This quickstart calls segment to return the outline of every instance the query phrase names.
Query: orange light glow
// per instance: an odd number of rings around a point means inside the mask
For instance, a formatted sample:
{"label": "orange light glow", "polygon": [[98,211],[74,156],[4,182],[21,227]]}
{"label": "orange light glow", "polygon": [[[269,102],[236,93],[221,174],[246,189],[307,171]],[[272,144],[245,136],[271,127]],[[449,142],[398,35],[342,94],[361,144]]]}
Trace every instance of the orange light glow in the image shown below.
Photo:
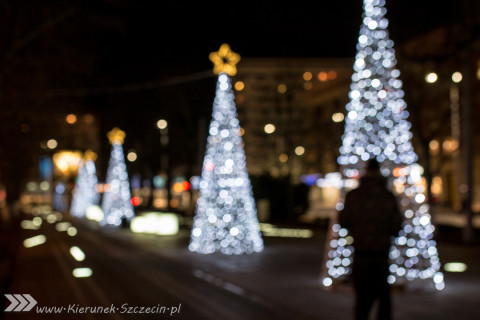
{"label": "orange light glow", "polygon": [[393,175],[396,177],[400,177],[401,175],[401,168],[398,167],[393,170]]}
{"label": "orange light glow", "polygon": [[284,93],[287,91],[287,86],[284,84],[279,84],[277,88],[277,90],[278,92],[283,94]]}
{"label": "orange light glow", "polygon": [[313,88],[313,84],[310,82],[305,82],[304,85],[303,84],[305,90],[311,90]]}
{"label": "orange light glow", "polygon": [[237,104],[243,104],[245,100],[245,96],[242,94],[240,93],[236,95],[236,100]]}
{"label": "orange light glow", "polygon": [[323,72],[319,72],[318,77],[319,80],[323,82],[327,81],[328,79],[328,75],[327,73],[322,71]]}
{"label": "orange light glow", "polygon": [[329,71],[327,75],[328,77],[328,79],[332,80],[337,78],[337,72],[335,71]]}
{"label": "orange light glow", "polygon": [[78,151],[70,151],[64,150],[66,151],[61,151],[53,155],[53,161],[58,171],[62,174],[66,176],[75,176],[78,172],[78,167],[80,162],[82,158],[82,153]]}
{"label": "orange light glow", "polygon": [[172,186],[174,192],[179,193],[185,190],[184,189],[184,188],[182,183],[177,182],[177,183],[174,184],[173,187]]}
{"label": "orange light glow", "polygon": [[306,81],[310,81],[313,77],[312,73],[307,71],[308,72],[304,72],[303,77],[304,80]]}
{"label": "orange light glow", "polygon": [[236,85],[234,86],[237,91],[242,91],[244,89],[245,85],[242,81],[238,81],[234,84]]}
{"label": "orange light glow", "polygon": [[73,124],[77,122],[77,116],[74,114],[68,114],[66,117],[66,122],[69,124]]}
{"label": "orange light glow", "polygon": [[94,116],[90,114],[86,114],[84,117],[84,121],[88,124],[92,124],[94,122],[95,118]]}
{"label": "orange light glow", "polygon": [[177,193],[181,193],[181,192],[189,190],[191,186],[189,182],[188,181],[184,181],[182,182],[178,182],[173,185],[173,191]]}

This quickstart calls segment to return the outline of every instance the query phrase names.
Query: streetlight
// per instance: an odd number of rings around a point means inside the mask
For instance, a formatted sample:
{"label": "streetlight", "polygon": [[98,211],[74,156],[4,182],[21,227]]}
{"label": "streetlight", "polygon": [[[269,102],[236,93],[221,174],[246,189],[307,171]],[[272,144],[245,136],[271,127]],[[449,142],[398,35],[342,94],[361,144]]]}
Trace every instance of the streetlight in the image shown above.
{"label": "streetlight", "polygon": [[428,83],[435,83],[438,79],[438,75],[436,73],[432,72],[428,73],[425,77],[425,81]]}
{"label": "streetlight", "polygon": [[160,142],[161,146],[160,165],[160,171],[165,174],[166,186],[165,184],[167,202],[166,206],[168,210],[170,207],[170,197],[171,199],[170,190],[170,182],[169,167],[168,146],[169,142],[168,127],[168,123],[166,119],[161,119],[156,122],[157,127],[160,131]]}
{"label": "streetlight", "polygon": [[270,134],[274,133],[276,129],[275,125],[274,125],[270,123],[269,123],[265,125],[264,128],[265,133]]}
{"label": "streetlight", "polygon": [[162,146],[163,147],[167,146],[169,141],[168,132],[168,123],[165,119],[161,119],[157,121],[157,126],[160,130],[161,137],[160,141]]}
{"label": "streetlight", "polygon": [[[472,218],[473,214],[471,206],[472,204],[472,187],[473,183],[472,178],[471,123],[471,81],[472,77],[468,62],[465,68],[466,73],[464,78],[464,74],[458,71],[454,72],[451,77],[450,94],[451,126],[451,131],[453,140],[460,144],[461,148],[459,151],[454,153],[454,158],[455,168],[459,169],[458,176],[461,177],[462,183],[458,186],[458,190],[461,195],[461,210],[465,213],[467,221],[463,231],[463,237],[466,242],[472,241],[473,237],[473,233]],[[459,83],[464,80],[463,108],[460,110],[460,98]],[[460,162],[460,156],[463,160],[463,167]],[[460,171],[463,171],[463,178]]]}
{"label": "streetlight", "polygon": [[162,130],[162,129],[166,129],[168,127],[168,123],[165,119],[161,119],[157,121],[157,127]]}

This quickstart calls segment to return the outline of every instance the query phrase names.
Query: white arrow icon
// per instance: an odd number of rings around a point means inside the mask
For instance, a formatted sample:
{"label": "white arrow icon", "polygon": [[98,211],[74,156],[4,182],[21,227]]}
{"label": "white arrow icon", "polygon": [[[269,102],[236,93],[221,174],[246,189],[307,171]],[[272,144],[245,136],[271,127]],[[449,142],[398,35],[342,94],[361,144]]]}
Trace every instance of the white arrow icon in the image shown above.
{"label": "white arrow icon", "polygon": [[24,294],[23,296],[27,299],[29,303],[25,308],[23,311],[30,311],[37,303],[37,301],[29,294]]}
{"label": "white arrow icon", "polygon": [[14,310],[15,311],[22,311],[22,310],[28,303],[28,301],[26,299],[25,300],[21,294],[16,294],[14,295],[17,300],[21,302],[20,303]]}
{"label": "white arrow icon", "polygon": [[11,303],[5,310],[6,312],[10,312],[11,311],[17,306],[19,302],[12,296],[14,295],[6,294],[5,295],[11,302]]}
{"label": "white arrow icon", "polygon": [[5,294],[5,297],[10,300],[11,304],[5,309],[5,312],[9,312],[12,311],[16,312],[23,311],[30,311],[37,303],[37,301],[29,294]]}

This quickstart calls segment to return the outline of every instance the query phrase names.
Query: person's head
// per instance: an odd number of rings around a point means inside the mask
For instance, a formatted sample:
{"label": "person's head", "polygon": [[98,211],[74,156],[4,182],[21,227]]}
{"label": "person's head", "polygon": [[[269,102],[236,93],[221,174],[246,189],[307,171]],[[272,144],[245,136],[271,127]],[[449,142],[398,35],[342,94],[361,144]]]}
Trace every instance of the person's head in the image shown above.
{"label": "person's head", "polygon": [[366,166],[367,172],[379,172],[380,168],[379,162],[374,158],[367,160],[367,164]]}

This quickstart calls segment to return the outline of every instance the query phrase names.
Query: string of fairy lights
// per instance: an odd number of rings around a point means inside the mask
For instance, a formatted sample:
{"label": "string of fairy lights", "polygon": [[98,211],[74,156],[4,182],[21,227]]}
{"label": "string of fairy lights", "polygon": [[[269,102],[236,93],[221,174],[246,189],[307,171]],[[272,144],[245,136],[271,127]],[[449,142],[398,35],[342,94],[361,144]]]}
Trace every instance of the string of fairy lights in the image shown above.
{"label": "string of fairy lights", "polygon": [[246,161],[234,99],[230,77],[236,73],[236,64],[240,59],[239,55],[231,51],[227,44],[223,44],[218,52],[211,53],[210,58],[215,65],[214,71],[218,74],[218,78],[214,102],[200,184],[200,191],[196,209],[189,247],[190,251],[206,254],[218,251],[224,254],[239,254],[263,251],[263,241],[260,232],[255,203],[249,178],[246,167]]}
{"label": "string of fairy lights", "polygon": [[70,211],[75,216],[82,219],[85,215],[88,207],[98,205],[100,199],[100,195],[97,190],[98,179],[96,173],[96,169],[94,161],[97,156],[91,150],[87,150],[79,166],[76,185],[74,189]]}
{"label": "string of fairy lights", "polygon": [[108,133],[108,137],[112,145],[111,154],[107,171],[106,184],[108,187],[104,192],[102,200],[102,208],[104,216],[100,223],[103,225],[121,226],[123,220],[130,220],[135,216],[133,206],[131,203],[131,194],[124,154],[122,145],[126,134],[118,128],[114,128]]}
{"label": "string of fairy lights", "polygon": [[[384,0],[364,0],[363,19],[358,40],[350,93],[350,102],[346,104],[347,114],[338,163],[341,167],[341,172],[346,179],[357,179],[361,174],[366,161],[375,157],[381,164],[381,173],[389,178],[392,188],[399,196],[401,209],[405,217],[403,228],[393,244],[390,254],[391,261],[389,283],[394,284],[403,284],[408,281],[412,286],[424,286],[418,282],[429,279],[436,289],[441,290],[445,286],[433,233],[435,229],[431,222],[429,207],[425,202],[425,188],[422,182],[422,168],[416,163],[417,157],[411,143],[412,134],[402,88],[402,82],[399,78],[400,72],[396,67],[396,60],[393,41],[389,39],[388,24]],[[342,282],[350,274],[354,256],[353,239],[346,229],[337,224],[333,224],[330,232],[325,263],[322,267],[321,283],[326,288]],[[341,210],[343,205],[341,200],[337,205],[337,209]]]}

